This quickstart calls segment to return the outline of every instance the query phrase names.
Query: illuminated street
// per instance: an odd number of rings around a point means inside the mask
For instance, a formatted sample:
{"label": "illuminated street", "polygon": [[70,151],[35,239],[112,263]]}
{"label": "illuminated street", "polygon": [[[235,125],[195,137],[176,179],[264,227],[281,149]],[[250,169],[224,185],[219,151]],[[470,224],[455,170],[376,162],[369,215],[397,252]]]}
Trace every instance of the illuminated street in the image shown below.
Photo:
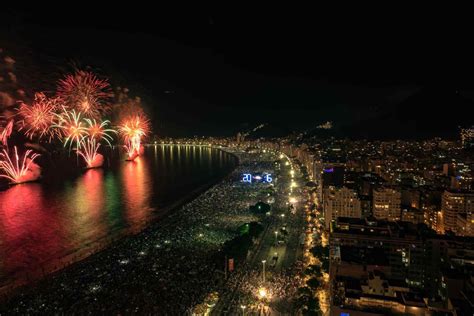
{"label": "illuminated street", "polygon": [[[300,238],[304,230],[304,196],[302,192],[303,181],[299,172],[287,157],[280,158],[278,153],[275,192],[275,201],[272,207],[270,220],[267,224],[262,235],[248,257],[244,267],[237,271],[227,281],[221,295],[221,299],[212,311],[216,316],[225,312],[230,314],[239,312],[242,306],[246,306],[246,313],[255,313],[264,303],[267,313],[293,313],[292,303],[298,284],[297,280],[304,248],[300,244]],[[267,292],[265,299],[258,295],[260,288],[265,288]],[[263,265],[265,265],[265,277],[263,277]]]}

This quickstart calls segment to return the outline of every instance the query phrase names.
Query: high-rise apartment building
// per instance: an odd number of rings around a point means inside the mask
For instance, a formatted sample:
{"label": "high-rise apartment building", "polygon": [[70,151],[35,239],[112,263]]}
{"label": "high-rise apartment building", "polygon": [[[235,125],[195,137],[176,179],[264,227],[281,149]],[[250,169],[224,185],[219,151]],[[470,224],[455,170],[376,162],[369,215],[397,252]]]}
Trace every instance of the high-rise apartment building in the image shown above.
{"label": "high-rise apartment building", "polygon": [[325,215],[325,224],[328,229],[331,222],[336,220],[338,217],[361,218],[362,216],[361,206],[361,202],[356,191],[347,187],[339,187],[330,186],[324,189],[323,196],[323,203]]}
{"label": "high-rise apartment building", "polygon": [[[443,226],[443,231],[451,231],[457,234],[464,235],[466,230],[470,230],[471,221],[468,228],[467,225],[467,219],[472,219],[472,215],[474,212],[474,192],[470,191],[464,191],[446,190],[442,195],[441,210],[442,214]],[[462,226],[464,222],[466,225]]]}
{"label": "high-rise apartment building", "polygon": [[396,221],[400,220],[401,216],[401,194],[398,190],[388,187],[382,187],[374,189],[373,194],[373,201],[372,205],[373,209],[373,216],[378,219],[383,219],[391,221]]}

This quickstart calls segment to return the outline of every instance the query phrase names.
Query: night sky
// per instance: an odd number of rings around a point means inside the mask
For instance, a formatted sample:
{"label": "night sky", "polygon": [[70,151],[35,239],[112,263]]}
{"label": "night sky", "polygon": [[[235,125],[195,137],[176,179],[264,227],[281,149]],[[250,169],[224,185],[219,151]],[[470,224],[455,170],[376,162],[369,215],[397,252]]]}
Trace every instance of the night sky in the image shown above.
{"label": "night sky", "polygon": [[455,24],[447,23],[444,16],[415,13],[384,11],[377,15],[335,11],[326,9],[273,13],[248,13],[253,10],[232,10],[220,11],[203,8],[183,10],[171,10],[163,8],[121,6],[117,4],[113,8],[66,8],[61,13],[45,8],[14,9],[6,8],[0,13],[5,46],[17,60],[17,64],[25,63],[24,72],[34,73],[32,83],[46,87],[74,65],[87,66],[110,78],[113,85],[130,87],[132,93],[142,96],[148,112],[154,119],[155,131],[160,136],[229,135],[268,122],[272,134],[307,130],[328,120],[334,121],[338,135],[352,137],[389,138],[404,138],[442,136],[455,136],[459,125],[465,126],[474,124],[472,49],[468,48],[473,39],[459,30],[469,30],[460,17]]}

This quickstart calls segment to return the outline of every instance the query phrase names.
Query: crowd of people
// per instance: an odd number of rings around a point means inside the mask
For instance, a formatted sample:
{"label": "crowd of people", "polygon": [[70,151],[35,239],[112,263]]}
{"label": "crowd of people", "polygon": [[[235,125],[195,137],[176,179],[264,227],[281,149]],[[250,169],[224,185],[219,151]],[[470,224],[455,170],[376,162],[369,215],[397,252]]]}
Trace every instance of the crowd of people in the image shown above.
{"label": "crowd of people", "polygon": [[0,314],[5,313],[29,314],[38,313],[47,314],[96,313],[127,314],[131,313],[184,315],[194,306],[199,303],[223,281],[224,262],[216,262],[215,257],[225,242],[235,237],[243,224],[260,220],[257,216],[249,211],[249,206],[261,200],[265,187],[257,185],[253,186],[241,182],[241,173],[260,172],[270,169],[273,163],[270,155],[262,155],[258,153],[237,153],[240,163],[231,175],[189,203],[172,212],[167,216],[136,235],[125,237],[108,248],[54,274],[32,286],[20,288],[16,295],[0,304]]}
{"label": "crowd of people", "polygon": [[[263,276],[262,262],[258,260],[252,260],[252,255],[258,251],[258,245],[249,256],[247,262],[231,275],[223,287],[222,293],[226,307],[218,306],[219,311],[226,310],[230,313],[238,313],[243,307],[247,314],[276,312],[282,314],[293,314],[298,308],[295,303],[298,289],[305,284],[303,273],[305,266],[303,259],[303,248],[300,244],[301,236],[304,231],[306,216],[302,209],[302,203],[294,206],[288,199],[289,195],[300,198],[302,197],[302,187],[290,188],[289,184],[294,181],[292,172],[292,177],[278,177],[278,183],[275,187],[274,203],[272,206],[273,220],[269,225],[269,233],[261,238],[263,243],[266,237],[275,247],[269,247],[268,242],[260,251],[263,256],[255,256],[261,259],[266,258],[266,265],[265,282]],[[281,262],[278,266],[270,261],[273,249],[286,248],[287,250],[283,252],[284,256],[276,259]],[[278,230],[280,238],[275,238],[274,230]],[[285,174],[288,170],[284,169],[278,173]],[[283,241],[282,245],[276,243],[277,239]],[[266,294],[262,297],[262,288]]]}
{"label": "crowd of people", "polygon": [[[258,309],[260,302],[262,302],[273,310],[277,311],[284,314],[290,314],[294,311],[292,305],[293,301],[296,296],[296,292],[303,282],[300,276],[302,266],[302,262],[296,262],[293,267],[276,272],[267,274],[266,282],[263,282],[261,271],[255,270],[246,271],[244,278],[238,287],[238,293],[234,297],[232,304],[237,310],[239,306],[246,304],[249,309]],[[266,297],[260,297],[260,289],[265,288]]]}

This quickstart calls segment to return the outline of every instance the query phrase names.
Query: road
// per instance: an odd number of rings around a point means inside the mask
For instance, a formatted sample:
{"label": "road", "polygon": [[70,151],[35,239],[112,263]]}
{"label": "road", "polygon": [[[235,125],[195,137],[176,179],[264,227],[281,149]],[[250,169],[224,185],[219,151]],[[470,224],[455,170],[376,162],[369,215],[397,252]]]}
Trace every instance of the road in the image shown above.
{"label": "road", "polygon": [[[239,295],[239,289],[243,284],[256,281],[250,277],[256,273],[263,283],[263,263],[265,259],[265,279],[268,280],[273,274],[278,275],[294,265],[295,261],[303,255],[303,249],[300,245],[300,237],[305,228],[305,215],[303,205],[303,196],[300,189],[304,185],[301,175],[295,167],[295,170],[290,162],[287,166],[285,158],[280,164],[280,168],[275,186],[275,202],[272,208],[272,217],[267,224],[258,242],[249,256],[245,265],[240,268],[227,284],[218,303],[212,310],[212,315],[218,315],[242,313]],[[281,301],[279,305],[291,305]],[[285,227],[288,234],[284,234],[283,227]],[[251,314],[249,310],[245,314]],[[276,262],[273,260],[277,257]]]}

